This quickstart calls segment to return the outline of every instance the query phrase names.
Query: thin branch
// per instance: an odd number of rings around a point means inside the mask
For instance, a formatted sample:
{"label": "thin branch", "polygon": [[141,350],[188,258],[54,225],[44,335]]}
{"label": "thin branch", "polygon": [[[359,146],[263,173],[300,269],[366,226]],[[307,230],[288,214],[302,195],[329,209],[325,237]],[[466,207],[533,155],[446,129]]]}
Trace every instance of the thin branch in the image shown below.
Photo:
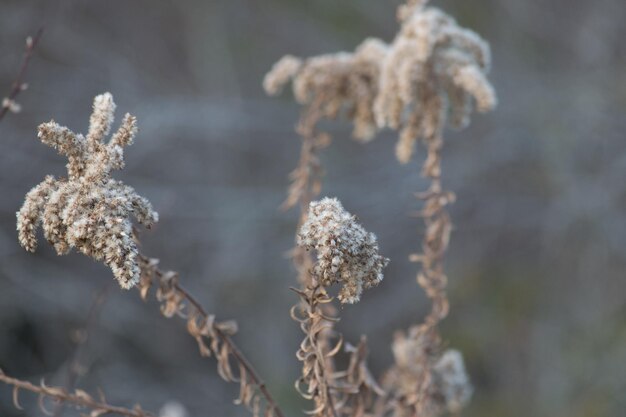
{"label": "thin branch", "polygon": [[23,381],[16,378],[9,377],[0,370],[0,381],[8,385],[13,386],[13,400],[16,408],[21,409],[19,402],[19,390],[26,390],[35,393],[39,395],[39,406],[44,413],[51,415],[50,411],[46,409],[43,402],[46,397],[54,400],[58,403],[66,403],[71,404],[77,408],[84,408],[92,410],[89,417],[97,417],[108,414],[115,414],[127,417],[152,417],[155,415],[142,409],[138,404],[132,409],[111,405],[107,403],[103,395],[101,395],[99,400],[96,400],[84,391],[80,390],[76,390],[72,393],[63,388],[46,386],[42,381],[40,386],[35,385],[27,381]]}
{"label": "thin branch", "polygon": [[[167,317],[178,315],[187,319],[188,331],[198,342],[200,351],[203,356],[214,354],[218,362],[218,372],[223,379],[230,382],[239,382],[241,387],[240,399],[235,402],[244,404],[250,408],[255,416],[259,415],[259,398],[252,389],[256,387],[266,403],[266,415],[280,417],[284,417],[283,412],[250,362],[241,351],[230,336],[236,332],[236,324],[232,322],[218,323],[213,315],[208,314],[206,310],[196,298],[186,289],[178,283],[178,273],[163,271],[157,268],[158,260],[140,255],[142,276],[139,288],[141,295],[144,299],[154,279],[159,285],[157,297],[162,303],[162,313]],[[230,362],[232,358],[239,367],[239,375],[235,376],[232,372]],[[204,341],[204,337],[210,341],[208,347]]]}
{"label": "thin branch", "polygon": [[[86,324],[80,332],[82,333],[79,337],[76,348],[72,354],[69,364],[67,373],[65,386],[66,390],[71,391],[75,388],[83,367],[84,348],[91,335],[93,329],[99,321],[103,305],[107,300],[115,283],[111,282],[97,292],[87,315]],[[64,403],[59,403],[55,409],[53,416],[58,417],[62,416],[64,408]]]}
{"label": "thin branch", "polygon": [[[267,388],[264,382],[258,375],[258,374],[252,365],[237,346],[231,337],[218,328],[216,328],[216,334],[222,341],[224,343],[229,346],[232,356],[245,368],[249,375],[250,380],[257,386],[264,396],[269,404],[275,411],[277,417],[285,417],[277,405],[271,394]],[[200,303],[183,287],[176,282],[175,287],[185,298],[188,302],[196,308],[205,319],[209,317],[208,313],[204,309]]]}
{"label": "thin branch", "polygon": [[16,105],[15,100],[19,94],[27,88],[27,85],[24,81],[25,74],[33,52],[39,41],[43,33],[43,28],[40,28],[37,32],[34,37],[28,37],[26,41],[26,47],[20,68],[16,77],[12,84],[9,94],[3,99],[0,111],[0,119],[1,121],[10,110],[16,109]]}

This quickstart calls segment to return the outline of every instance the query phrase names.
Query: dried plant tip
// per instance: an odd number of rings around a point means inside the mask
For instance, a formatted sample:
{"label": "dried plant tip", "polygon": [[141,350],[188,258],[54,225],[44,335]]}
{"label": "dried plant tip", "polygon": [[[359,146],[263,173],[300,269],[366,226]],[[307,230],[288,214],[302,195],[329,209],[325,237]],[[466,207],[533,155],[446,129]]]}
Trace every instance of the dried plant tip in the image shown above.
{"label": "dried plant tip", "polygon": [[378,82],[381,64],[387,52],[387,45],[378,39],[368,38],[352,52],[342,52],[311,57],[303,61],[292,56],[286,56],[276,63],[264,79],[264,88],[269,95],[278,94],[288,81],[293,81],[293,92],[297,101],[304,106],[300,132],[305,136],[311,136],[314,126],[324,118],[333,119],[343,112],[354,123],[353,138],[362,141],[371,140],[377,131],[372,105],[378,92]]}
{"label": "dried plant tip", "polygon": [[113,122],[114,112],[116,107],[111,94],[109,93],[105,93],[95,97],[93,104],[93,111],[90,118],[89,130],[86,138],[91,141],[102,141],[109,132]]}
{"label": "dried plant tip", "polygon": [[486,79],[483,73],[475,66],[467,66],[458,70],[453,79],[454,83],[461,89],[465,91],[475,99],[478,111],[485,112],[492,110],[496,106],[497,101],[494,89]]}
{"label": "dried plant tip", "polygon": [[2,102],[2,108],[7,109],[9,112],[14,113],[19,113],[21,110],[21,105],[20,105],[12,99],[6,98],[4,98]]}
{"label": "dried plant tip", "polygon": [[446,412],[456,416],[470,400],[473,390],[465,369],[462,356],[459,351],[450,349],[441,354],[438,353],[437,347],[439,343],[435,334],[431,332],[423,332],[424,328],[414,327],[407,337],[401,331],[396,335],[392,346],[395,359],[395,364],[385,377],[384,387],[396,397],[395,403],[396,415],[422,415],[428,417],[438,416]]}
{"label": "dried plant tip", "polygon": [[443,135],[443,129],[447,123],[456,128],[463,128],[468,124],[472,108],[472,98],[480,112],[490,111],[496,104],[495,92],[486,77],[490,63],[489,45],[473,31],[459,27],[454,19],[437,8],[425,7],[426,1],[412,1],[400,8],[402,28],[389,47],[389,51],[382,67],[379,93],[374,104],[376,119],[379,128],[388,127],[400,131],[400,139],[395,152],[401,163],[410,161],[416,141],[421,138],[427,141],[439,140]]}
{"label": "dried plant tip", "polygon": [[276,95],[280,93],[285,85],[290,82],[299,70],[302,64],[302,60],[291,55],[286,55],[278,61],[266,75],[263,82],[263,87],[267,94],[272,95]]}
{"label": "dried plant tip", "polygon": [[133,215],[140,223],[148,227],[159,219],[148,200],[138,195],[133,188],[111,178],[111,170],[123,167],[123,147],[131,144],[136,132],[136,119],[127,114],[120,128],[108,143],[104,143],[105,136],[109,133],[113,120],[114,103],[111,95],[107,93],[95,97],[87,139],[52,121],[39,126],[39,137],[42,143],[53,147],[68,158],[68,179],[49,176],[28,193],[23,206],[17,214],[18,237],[22,247],[33,252],[36,247],[36,227],[42,223],[45,238],[53,245],[58,254],[66,254],[72,248],[108,265],[122,288],[129,289],[139,281],[138,251],[132,236],[132,224],[129,217]]}
{"label": "dried plant tip", "polygon": [[338,299],[343,303],[354,303],[359,301],[363,289],[369,288],[381,282],[383,278],[383,268],[388,264],[389,260],[379,255],[376,236],[368,232],[356,221],[355,217],[347,212],[336,198],[325,198],[320,201],[311,202],[307,219],[300,229],[297,238],[297,244],[307,249],[315,249],[317,253],[317,262],[314,269],[314,273],[325,287],[340,282],[342,286]]}

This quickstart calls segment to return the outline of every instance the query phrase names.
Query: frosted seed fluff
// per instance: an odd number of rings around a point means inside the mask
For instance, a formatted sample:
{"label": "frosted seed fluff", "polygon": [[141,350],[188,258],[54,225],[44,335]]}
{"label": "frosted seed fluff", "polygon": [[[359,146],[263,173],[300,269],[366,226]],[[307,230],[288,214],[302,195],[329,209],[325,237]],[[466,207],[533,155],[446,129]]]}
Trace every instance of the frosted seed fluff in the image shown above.
{"label": "frosted seed fluff", "polygon": [[108,143],[103,143],[112,126],[115,107],[111,94],[107,93],[95,97],[87,137],[75,133],[53,121],[39,125],[39,139],[45,144],[54,148],[68,159],[68,178],[56,178],[48,176],[27,194],[23,205],[17,214],[17,227],[19,243],[28,251],[34,251],[37,245],[36,228],[42,224],[44,236],[60,255],[66,254],[73,248],[109,266],[121,287],[127,289],[132,287],[139,281],[138,250],[132,235],[131,214],[142,224],[148,227],[158,220],[158,216],[147,199],[138,195],[133,188],[111,178],[111,170],[124,168],[123,148],[131,144],[137,132],[136,117],[126,114],[118,131],[114,133]]}
{"label": "frosted seed fluff", "polygon": [[320,201],[315,201],[310,203],[307,219],[301,227],[297,236],[297,244],[307,249],[315,249],[317,253],[317,260],[314,273],[325,287],[337,283],[342,283],[338,298],[343,303],[355,303],[359,300],[363,290],[375,286],[383,280],[383,268],[388,264],[389,260],[379,255],[377,242],[375,234],[366,231],[362,226],[358,224],[354,216],[347,212],[336,198],[325,198]]}

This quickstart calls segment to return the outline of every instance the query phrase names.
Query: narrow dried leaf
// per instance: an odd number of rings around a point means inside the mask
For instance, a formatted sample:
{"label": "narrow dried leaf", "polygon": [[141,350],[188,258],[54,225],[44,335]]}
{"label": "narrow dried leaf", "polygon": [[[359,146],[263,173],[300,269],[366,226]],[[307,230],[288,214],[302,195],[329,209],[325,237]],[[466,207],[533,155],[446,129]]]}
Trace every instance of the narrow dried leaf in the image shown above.
{"label": "narrow dried leaf", "polygon": [[46,395],[44,394],[40,394],[38,397],[38,404],[39,408],[42,412],[48,416],[53,416],[54,414],[53,412],[47,409],[45,405],[45,401]]}
{"label": "narrow dried leaf", "polygon": [[20,405],[19,400],[19,387],[14,385],[12,393],[13,404],[16,409],[20,410],[24,410],[22,406]]}

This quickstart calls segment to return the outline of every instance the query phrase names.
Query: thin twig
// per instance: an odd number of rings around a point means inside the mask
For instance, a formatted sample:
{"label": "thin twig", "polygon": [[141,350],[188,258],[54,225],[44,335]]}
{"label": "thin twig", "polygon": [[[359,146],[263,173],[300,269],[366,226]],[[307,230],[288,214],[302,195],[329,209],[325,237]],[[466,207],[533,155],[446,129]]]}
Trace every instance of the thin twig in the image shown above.
{"label": "thin twig", "polygon": [[[248,373],[250,378],[264,396],[269,406],[273,408],[277,417],[284,417],[282,412],[271,395],[264,382],[258,375],[258,374],[252,365],[237,346],[230,336],[226,334],[221,330],[216,327],[216,335],[229,347],[232,354],[236,361],[244,367]],[[203,317],[203,318],[208,319],[209,315],[200,303],[191,293],[179,284],[177,282],[174,286],[184,297],[190,304],[194,306]]]}
{"label": "thin twig", "polygon": [[[72,354],[69,364],[67,373],[65,386],[66,390],[70,391],[74,390],[78,379],[81,373],[82,364],[84,347],[91,335],[92,330],[99,320],[102,307],[107,300],[113,286],[114,282],[111,282],[98,291],[87,315],[86,324],[80,332],[82,333],[79,337],[76,348]],[[54,411],[53,417],[58,417],[62,416],[64,408],[64,403],[59,403]]]}
{"label": "thin twig", "polygon": [[[244,392],[251,381],[251,384],[257,387],[259,393],[264,397],[268,411],[273,412],[276,417],[284,417],[284,414],[253,366],[234,342],[225,328],[216,323],[215,319],[189,291],[179,284],[177,279],[171,279],[173,276],[177,278],[177,274],[170,272],[165,272],[157,268],[153,260],[143,255],[139,255],[146,273],[150,276],[150,270],[167,288],[167,295],[163,296],[166,305],[168,297],[175,304],[168,312],[176,311],[180,316],[183,308],[181,302],[185,302],[195,310],[196,315],[188,315],[188,323],[195,323],[197,317],[201,318],[203,323],[197,333],[188,329],[191,335],[199,339],[203,336],[208,336],[219,340],[227,349],[228,354],[225,358],[222,354],[222,350],[211,342],[211,348],[218,361],[218,370],[221,370],[220,374],[226,381],[239,381]],[[227,357],[232,357],[245,373],[245,377],[240,375],[238,380],[231,374],[230,370],[224,371],[225,368],[230,368]],[[256,415],[256,404],[252,402],[252,397],[247,396],[243,397],[250,399],[247,404],[244,398],[240,398],[240,402],[252,407]],[[150,285],[144,286],[142,282],[139,287],[143,298]],[[204,356],[205,345],[203,341],[201,352]],[[163,314],[169,317],[177,313],[171,314],[164,312]],[[207,329],[207,333],[202,332]]]}
{"label": "thin twig", "polygon": [[44,407],[43,401],[45,397],[51,398],[60,403],[68,403],[73,405],[78,408],[85,408],[93,410],[90,416],[101,416],[107,414],[115,414],[127,417],[152,417],[155,415],[143,410],[138,405],[131,409],[108,404],[102,395],[100,400],[95,400],[88,394],[81,390],[76,390],[73,394],[63,388],[46,386],[42,381],[40,386],[35,385],[27,381],[23,381],[16,378],[9,377],[0,370],[0,381],[8,385],[13,386],[13,400],[16,408],[21,409],[18,399],[20,389],[26,390],[34,393],[39,394],[39,406],[45,414],[51,414]]}
{"label": "thin twig", "polygon": [[3,101],[0,111],[0,121],[7,113],[15,104],[15,100],[20,93],[25,90],[27,86],[24,81],[24,77],[33,52],[39,41],[43,33],[43,28],[40,28],[37,32],[34,37],[28,37],[26,41],[26,47],[20,68],[16,77],[12,84],[10,92]]}

